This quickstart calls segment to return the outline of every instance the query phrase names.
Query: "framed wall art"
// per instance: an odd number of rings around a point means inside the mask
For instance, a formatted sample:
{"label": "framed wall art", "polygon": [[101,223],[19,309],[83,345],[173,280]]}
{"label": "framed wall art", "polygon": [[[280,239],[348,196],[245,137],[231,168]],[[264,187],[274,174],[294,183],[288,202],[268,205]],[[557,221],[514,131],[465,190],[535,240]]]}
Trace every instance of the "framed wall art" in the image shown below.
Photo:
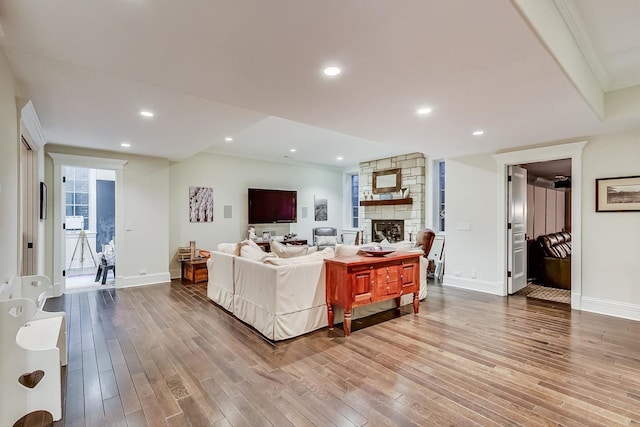
{"label": "framed wall art", "polygon": [[214,220],[213,215],[213,188],[209,187],[203,187],[191,186],[189,189],[189,218],[190,222],[211,222]]}
{"label": "framed wall art", "polygon": [[620,177],[596,179],[596,212],[613,212],[640,211],[640,176],[630,176],[628,177]]}

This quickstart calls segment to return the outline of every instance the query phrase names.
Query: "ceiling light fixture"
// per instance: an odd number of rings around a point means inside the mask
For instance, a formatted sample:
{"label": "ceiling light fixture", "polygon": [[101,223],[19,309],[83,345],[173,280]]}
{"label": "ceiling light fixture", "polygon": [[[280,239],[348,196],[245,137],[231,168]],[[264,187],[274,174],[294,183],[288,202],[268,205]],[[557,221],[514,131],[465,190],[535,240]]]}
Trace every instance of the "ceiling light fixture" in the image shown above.
{"label": "ceiling light fixture", "polygon": [[339,156],[336,158],[338,161],[341,161],[345,158],[343,156]]}
{"label": "ceiling light fixture", "polygon": [[297,151],[295,148],[291,148],[289,151],[293,153]]}
{"label": "ceiling light fixture", "polygon": [[150,111],[142,110],[144,111],[140,111],[140,114],[141,116],[149,118],[154,117],[154,113]]}
{"label": "ceiling light fixture", "polygon": [[129,148],[131,146],[130,143],[124,142],[120,144],[122,146],[120,147]]}
{"label": "ceiling light fixture", "polygon": [[418,109],[417,108],[416,113],[419,115],[424,115],[428,114],[432,112],[432,109],[427,107],[422,107]]}
{"label": "ceiling light fixture", "polygon": [[334,77],[339,75],[340,73],[341,75],[341,70],[339,67],[335,66],[332,66],[325,68],[323,72],[326,76],[330,77]]}
{"label": "ceiling light fixture", "polygon": [[232,142],[233,140],[233,138],[231,137],[226,137],[225,140],[227,142]]}
{"label": "ceiling light fixture", "polygon": [[472,135],[477,136],[483,135],[484,133],[484,131],[482,130],[477,130],[473,132]]}

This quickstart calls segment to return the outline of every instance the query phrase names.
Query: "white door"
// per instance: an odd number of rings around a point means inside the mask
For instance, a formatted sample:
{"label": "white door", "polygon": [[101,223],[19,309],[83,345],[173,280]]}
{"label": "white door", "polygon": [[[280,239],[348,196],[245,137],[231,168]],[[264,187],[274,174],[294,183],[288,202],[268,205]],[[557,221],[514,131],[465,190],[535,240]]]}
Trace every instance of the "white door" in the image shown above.
{"label": "white door", "polygon": [[527,248],[526,237],[527,215],[527,170],[517,166],[508,166],[508,229],[507,231],[508,243],[507,277],[509,294],[513,294],[527,285]]}

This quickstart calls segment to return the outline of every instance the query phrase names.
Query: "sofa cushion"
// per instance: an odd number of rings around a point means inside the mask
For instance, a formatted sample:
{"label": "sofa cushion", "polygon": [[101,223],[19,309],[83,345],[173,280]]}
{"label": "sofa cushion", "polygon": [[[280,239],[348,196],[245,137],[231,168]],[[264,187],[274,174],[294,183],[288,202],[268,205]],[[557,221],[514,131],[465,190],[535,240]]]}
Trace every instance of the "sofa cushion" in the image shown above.
{"label": "sofa cushion", "polygon": [[335,252],[333,248],[326,248],[321,251],[316,252],[311,254],[301,256],[289,258],[278,258],[276,257],[263,259],[263,263],[280,266],[302,264],[320,261],[334,256]]}
{"label": "sofa cushion", "polygon": [[240,245],[237,243],[221,243],[217,245],[217,251],[232,255],[239,256],[240,254]]}
{"label": "sofa cushion", "polygon": [[269,252],[264,252],[259,246],[255,247],[247,244],[242,246],[240,250],[240,257],[246,258],[258,261],[262,261],[267,258],[274,258],[278,257],[273,253]]}
{"label": "sofa cushion", "polygon": [[279,258],[290,258],[294,257],[303,256],[316,251],[317,247],[310,247],[306,245],[293,245],[289,246],[281,243],[275,240],[270,240],[270,248],[271,252],[275,253]]}
{"label": "sofa cushion", "polygon": [[335,256],[338,257],[342,257],[358,255],[360,251],[361,246],[355,245],[341,244],[337,244],[335,247]]}
{"label": "sofa cushion", "polygon": [[314,240],[319,247],[328,246],[336,246],[337,242],[337,236],[327,236],[315,235]]}

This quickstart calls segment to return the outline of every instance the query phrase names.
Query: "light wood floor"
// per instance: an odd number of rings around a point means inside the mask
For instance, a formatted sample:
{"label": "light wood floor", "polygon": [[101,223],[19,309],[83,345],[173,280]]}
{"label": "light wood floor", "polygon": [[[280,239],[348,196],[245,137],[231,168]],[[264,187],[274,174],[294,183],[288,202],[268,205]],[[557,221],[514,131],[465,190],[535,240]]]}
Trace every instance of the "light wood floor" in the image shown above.
{"label": "light wood floor", "polygon": [[[63,309],[69,314],[69,364],[66,370],[64,417],[57,425],[76,426],[126,425],[131,426],[295,426],[516,425],[630,425],[640,423],[640,323],[570,310],[567,305],[539,301],[520,296],[506,298],[430,285],[427,301],[421,302],[417,317],[407,308],[368,323],[354,322],[352,336],[345,340],[341,329],[318,331],[274,346],[205,298],[205,285],[184,285],[176,281],[170,284],[67,295],[48,302],[47,309]],[[17,425],[49,425],[49,414],[35,413],[20,421]]]}

